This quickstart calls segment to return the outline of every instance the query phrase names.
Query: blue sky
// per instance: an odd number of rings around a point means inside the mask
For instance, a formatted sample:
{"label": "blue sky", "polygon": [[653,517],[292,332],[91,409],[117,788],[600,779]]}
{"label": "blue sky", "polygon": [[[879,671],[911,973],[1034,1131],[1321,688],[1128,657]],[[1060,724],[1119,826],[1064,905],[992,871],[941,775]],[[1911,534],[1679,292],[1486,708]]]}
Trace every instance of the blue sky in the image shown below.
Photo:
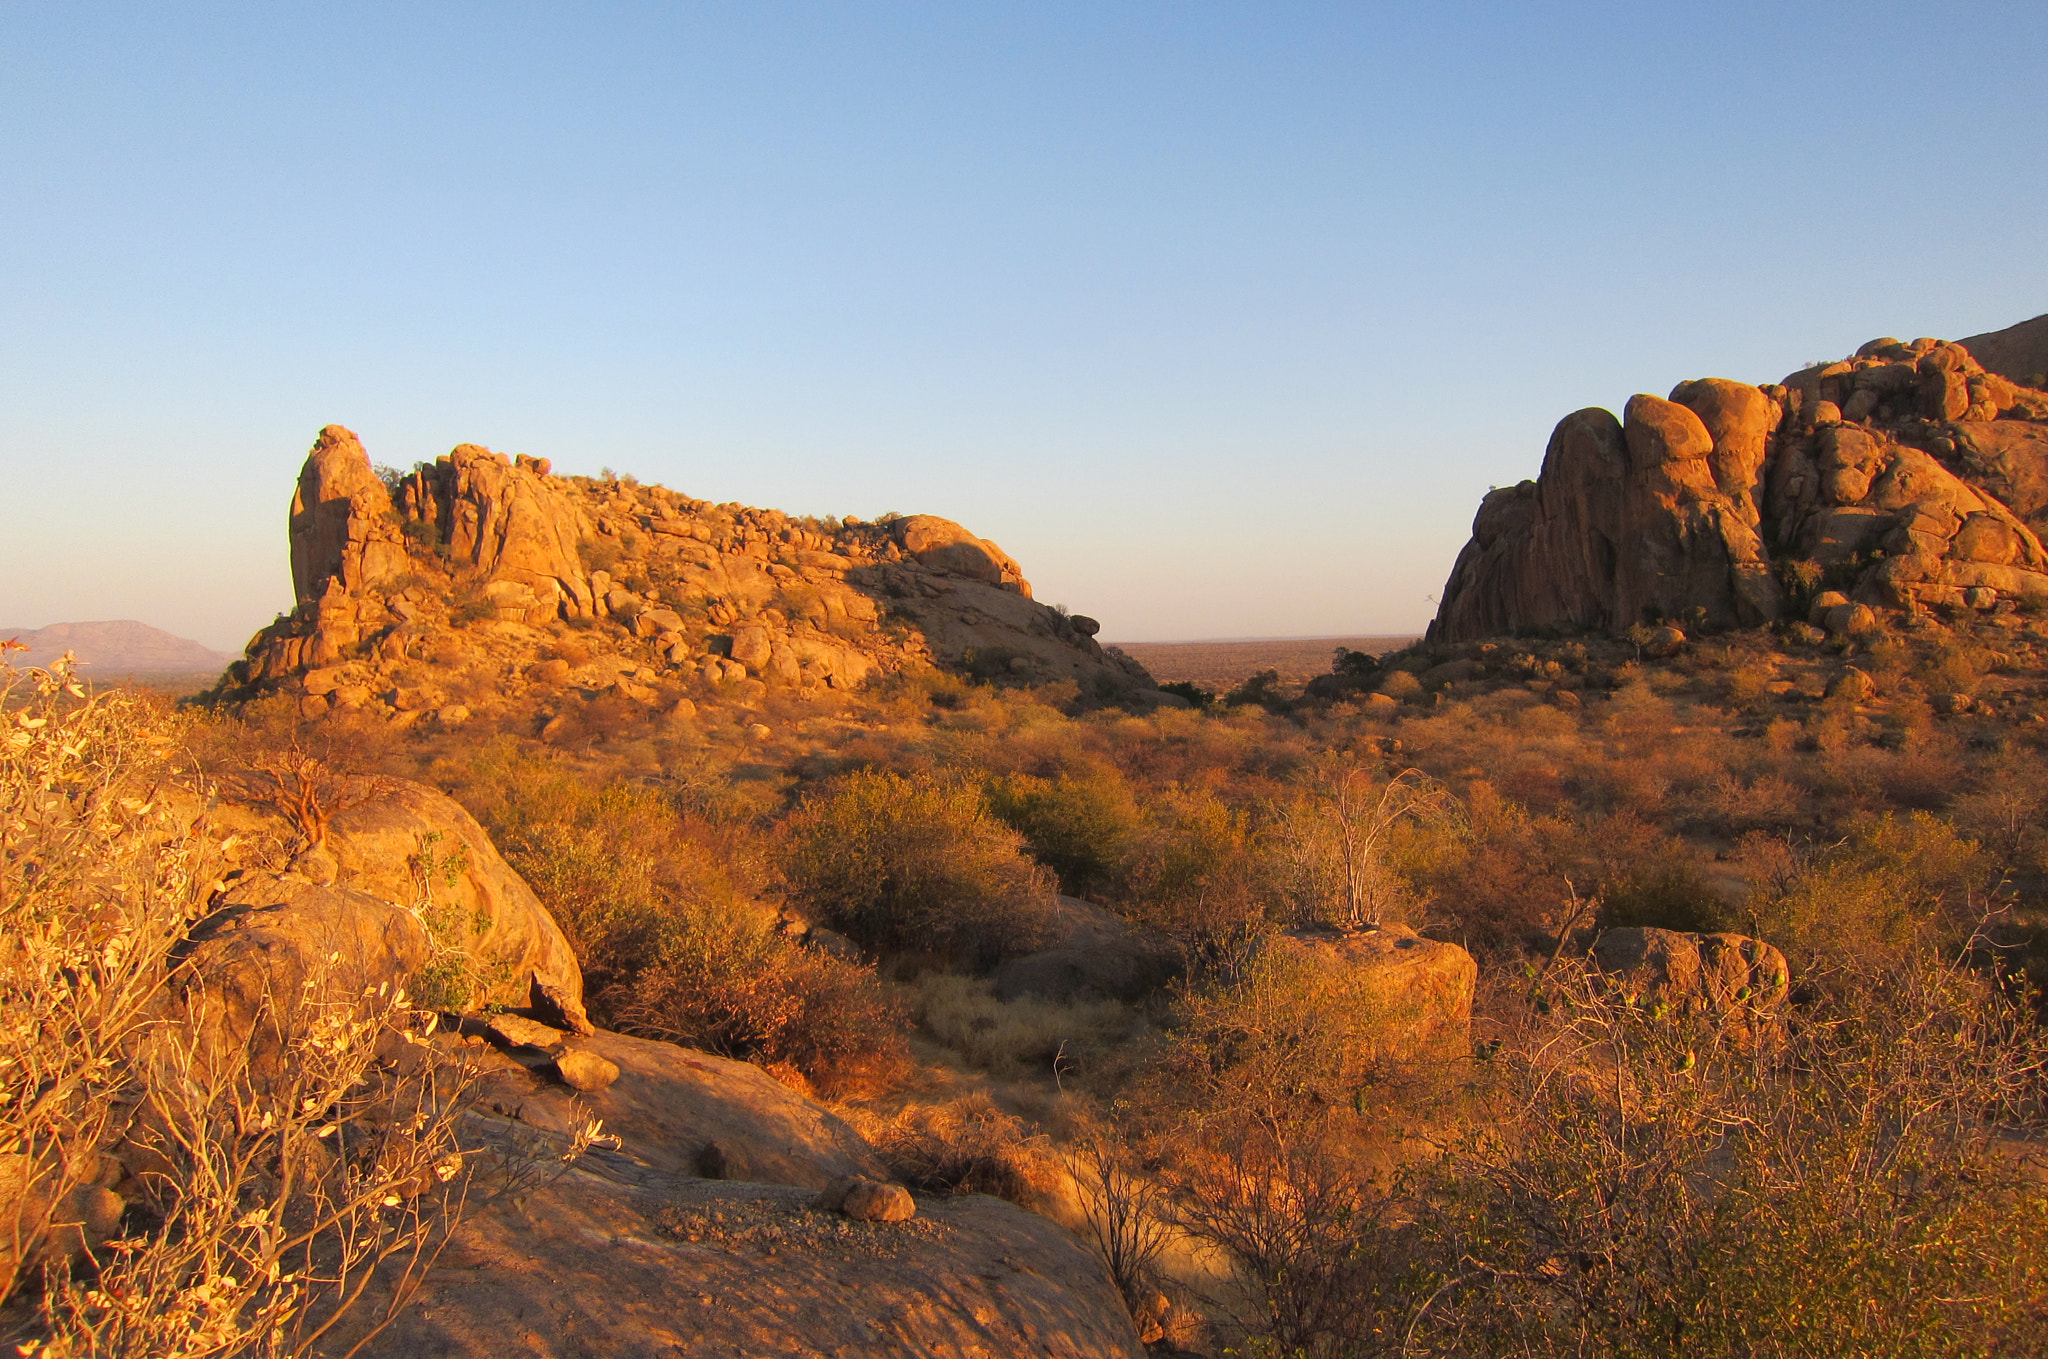
{"label": "blue sky", "polygon": [[550,457],[565,471],[613,466],[700,496],[816,513],[932,512],[960,520],[1017,556],[1042,597],[1097,616],[1121,640],[1390,632],[1422,625],[1487,487],[1535,474],[1549,428],[1566,413],[1707,374],[1766,381],[1879,334],[1960,336],[2048,312],[2048,5],[1268,4],[1263,3],[117,5],[0,3],[0,625],[132,616],[229,649],[290,601],[283,521],[296,467],[320,425],[349,424],[382,462],[407,465],[464,441]]}

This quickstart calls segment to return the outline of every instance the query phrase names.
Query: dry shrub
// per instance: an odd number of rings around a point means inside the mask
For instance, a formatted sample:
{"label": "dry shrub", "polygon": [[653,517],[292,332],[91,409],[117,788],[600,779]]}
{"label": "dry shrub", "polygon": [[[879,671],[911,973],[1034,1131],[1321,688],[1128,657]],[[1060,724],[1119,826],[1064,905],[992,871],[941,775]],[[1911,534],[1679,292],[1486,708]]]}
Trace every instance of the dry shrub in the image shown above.
{"label": "dry shrub", "polygon": [[1705,1015],[1675,1018],[1615,999],[1593,976],[1568,964],[1541,979],[1474,1087],[1486,1109],[1445,1141],[1439,1158],[1412,1164],[1390,1180],[1369,1174],[1341,1145],[1319,1139],[1243,1140],[1181,1179],[1181,1224],[1233,1262],[1249,1351],[1306,1355],[1701,1356],[1705,1359],[2035,1354],[2048,1307],[2048,1201],[2037,1163],[2048,1048],[2022,997],[1991,980],[1922,955],[1843,975],[1772,1045]]}
{"label": "dry shrub", "polygon": [[999,1001],[988,980],[929,972],[918,981],[918,1011],[922,1027],[934,1038],[980,1069],[1009,1074],[1031,1071],[1059,1074],[1083,1067],[1143,1027],[1133,1010],[1116,1000],[1063,1004],[1032,996]]}
{"label": "dry shrub", "polygon": [[907,1007],[869,968],[804,950],[773,931],[772,913],[756,900],[770,883],[766,846],[749,827],[682,810],[675,796],[643,784],[593,780],[563,762],[498,744],[478,756],[468,799],[505,854],[564,928],[591,982],[596,1013],[632,1031],[740,1058],[793,1065],[819,1089],[838,1095],[887,1088],[907,1069]]}
{"label": "dry shrub", "polygon": [[908,1071],[909,1006],[868,967],[803,949],[774,933],[757,913],[702,911],[675,918],[663,932],[657,959],[629,984],[611,988],[606,999],[624,1030],[766,1064],[794,1066],[816,1090],[833,1097],[871,1096],[895,1087]]}
{"label": "dry shrub", "polygon": [[1401,1353],[1394,1322],[1410,1309],[1417,1281],[1391,1228],[1400,1207],[1381,1185],[1360,1174],[1355,1162],[1334,1138],[1311,1135],[1288,1139],[1251,1138],[1222,1155],[1195,1158],[1176,1177],[1171,1220],[1189,1238],[1216,1251],[1231,1268],[1229,1283],[1213,1302],[1252,1343],[1239,1353],[1326,1357]]}
{"label": "dry shrub", "polygon": [[867,1117],[861,1130],[877,1148],[894,1175],[913,1187],[944,1194],[987,1193],[1033,1209],[1059,1201],[1064,1171],[1046,1138],[1031,1133],[1022,1119],[1001,1110],[987,1093],[978,1091],[942,1104],[909,1106],[886,1122]]}
{"label": "dry shrub", "polygon": [[[0,1299],[38,1283],[23,1354],[192,1356],[308,1354],[357,1297],[357,1283],[385,1261],[415,1284],[462,1216],[470,1179],[455,1136],[470,1080],[416,1030],[433,1024],[388,990],[364,997],[316,969],[287,995],[256,995],[233,1020],[197,986],[173,1000],[174,950],[206,910],[219,859],[196,800],[176,794],[171,757],[183,734],[178,723],[125,693],[87,695],[62,665],[26,675],[0,671],[0,1098]],[[403,1285],[390,1293],[386,1321],[411,1295]]]}
{"label": "dry shrub", "polygon": [[1003,957],[1032,951],[1049,937],[1052,885],[1022,851],[1022,837],[989,814],[978,789],[928,776],[859,771],[807,799],[783,824],[783,866],[792,899],[870,947],[930,952],[987,967]]}
{"label": "dry shrub", "polygon": [[1419,831],[1456,832],[1464,825],[1464,808],[1439,781],[1412,767],[1384,776],[1367,766],[1340,757],[1323,762],[1308,780],[1305,795],[1281,806],[1275,849],[1294,919],[1354,928],[1389,920],[1406,921],[1424,906],[1409,881],[1396,869],[1396,842]]}
{"label": "dry shrub", "polygon": [[1142,922],[1174,939],[1187,955],[1212,965],[1264,931],[1284,907],[1279,884],[1269,869],[1267,840],[1250,813],[1233,807],[1208,790],[1170,788],[1147,806],[1147,820],[1128,854],[1120,890],[1126,910]]}
{"label": "dry shrub", "polygon": [[1612,1001],[1578,973],[1555,974],[1548,995],[1551,1016],[1498,1058],[1495,1119],[1474,1126],[1408,1190],[1418,1307],[1390,1320],[1425,1353],[1764,1356],[2018,1354],[2048,1317],[2048,1195],[2004,1143],[2010,1129],[2041,1129],[2044,1042],[2022,1001],[1995,982],[1923,956],[1835,976],[1831,992],[1795,1024],[1782,1049],[1760,1051],[1708,1019],[1688,1023]]}
{"label": "dry shrub", "polygon": [[1280,1141],[1336,1112],[1361,1112],[1421,1073],[1416,1060],[1434,1057],[1405,1036],[1419,1017],[1360,983],[1358,970],[1341,959],[1288,948],[1258,948],[1234,973],[1186,988],[1175,1002],[1168,1032],[1141,1078],[1147,1114],[1163,1122],[1178,1120],[1191,1130],[1235,1134],[1255,1130]]}
{"label": "dry shrub", "polygon": [[1844,839],[1829,846],[1804,846],[1783,869],[1752,892],[1744,911],[1743,930],[1779,945],[1798,968],[1816,963],[1866,962],[1921,944],[1960,944],[1974,933],[1998,881],[1998,864],[1949,823],[1926,812],[1868,817],[1852,825]]}

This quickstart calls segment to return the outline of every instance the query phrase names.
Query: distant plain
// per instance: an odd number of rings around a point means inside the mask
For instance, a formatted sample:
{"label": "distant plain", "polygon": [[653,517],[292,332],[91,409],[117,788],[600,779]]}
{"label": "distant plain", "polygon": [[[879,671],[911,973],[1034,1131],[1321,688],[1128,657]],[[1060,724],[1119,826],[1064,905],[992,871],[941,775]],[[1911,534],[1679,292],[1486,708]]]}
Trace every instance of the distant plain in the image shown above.
{"label": "distant plain", "polygon": [[1404,647],[1417,640],[1414,634],[1335,637],[1309,637],[1172,642],[1124,642],[1115,644],[1146,667],[1160,683],[1188,682],[1221,693],[1264,669],[1276,670],[1282,686],[1297,686],[1330,671],[1337,648],[1342,647],[1378,655]]}

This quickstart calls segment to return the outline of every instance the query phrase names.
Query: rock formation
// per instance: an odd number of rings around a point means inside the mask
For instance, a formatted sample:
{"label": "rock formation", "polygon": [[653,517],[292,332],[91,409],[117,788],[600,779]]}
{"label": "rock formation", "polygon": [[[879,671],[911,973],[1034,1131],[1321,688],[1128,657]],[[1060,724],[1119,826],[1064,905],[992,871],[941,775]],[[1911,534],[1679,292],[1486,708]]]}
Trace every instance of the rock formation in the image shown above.
{"label": "rock formation", "polygon": [[1782,951],[1765,942],[1734,933],[1697,934],[1654,928],[1627,927],[1604,930],[1592,945],[1591,960],[1617,991],[1634,1001],[1665,1005],[1677,1010],[1703,1013],[1744,1026],[1752,1021],[1767,1025],[1778,1023],[1789,994],[1790,970]]}
{"label": "rock formation", "polygon": [[229,855],[250,854],[257,862],[229,870],[214,913],[198,924],[186,949],[183,984],[208,995],[207,1015],[244,1035],[265,996],[293,995],[308,977],[324,971],[350,995],[385,984],[408,987],[430,1005],[454,1011],[508,1006],[587,1033],[581,971],[565,936],[525,882],[504,861],[480,826],[453,799],[423,785],[383,778],[359,802],[336,813],[320,841],[302,849],[281,869],[265,863],[276,845],[298,846],[305,832],[256,798],[213,808],[212,820],[229,838]]}
{"label": "rock formation", "polygon": [[1096,644],[1088,624],[1036,603],[1016,561],[952,521],[921,514],[884,523],[796,519],[775,511],[709,503],[629,480],[556,477],[546,459],[512,458],[469,444],[386,485],[353,433],[332,425],[321,432],[301,474],[289,517],[295,608],[255,636],[218,691],[234,700],[282,690],[300,695],[308,716],[335,710],[377,713],[398,721],[461,722],[494,705],[521,703],[530,710],[568,689],[672,706],[681,698],[749,697],[772,688],[802,693],[858,687],[870,675],[939,664],[1038,679],[1075,679],[1089,695],[1116,699],[1153,687],[1141,666]]}
{"label": "rock formation", "polygon": [[[1711,627],[1756,626],[1804,609],[1822,582],[1861,606],[1912,610],[1934,605],[1991,609],[2006,601],[2048,597],[2048,559],[2038,535],[2048,528],[2048,395],[1986,368],[1963,344],[1872,340],[1846,361],[1809,367],[1767,388],[1716,378],[1680,382],[1667,399],[1639,394],[1628,401],[1621,420],[1596,407],[1568,415],[1553,432],[1539,479],[1489,492],[1450,577],[1429,639],[1458,642],[1534,628],[1616,630],[1641,622],[1687,620]],[[1987,338],[2019,352],[2028,324]]]}
{"label": "rock formation", "polygon": [[1344,979],[1343,991],[1371,1006],[1379,1021],[1386,1052],[1406,1056],[1435,1052],[1467,1054],[1478,963],[1468,951],[1458,945],[1426,938],[1405,925],[1392,921],[1359,929],[1300,927],[1265,937],[1254,957],[1271,953]]}

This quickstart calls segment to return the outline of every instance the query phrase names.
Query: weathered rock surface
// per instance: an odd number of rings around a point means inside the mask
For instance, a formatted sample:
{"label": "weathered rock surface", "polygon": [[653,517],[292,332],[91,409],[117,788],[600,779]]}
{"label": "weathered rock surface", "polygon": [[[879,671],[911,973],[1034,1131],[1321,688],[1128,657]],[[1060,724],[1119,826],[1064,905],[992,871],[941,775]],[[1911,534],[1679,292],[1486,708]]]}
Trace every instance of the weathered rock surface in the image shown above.
{"label": "weathered rock surface", "polygon": [[858,1177],[849,1177],[833,1182],[814,1201],[814,1206],[825,1211],[836,1212],[850,1219],[867,1222],[902,1222],[917,1216],[915,1201],[907,1189],[899,1184]]}
{"label": "weathered rock surface", "polygon": [[[1848,360],[1802,370],[1767,388],[1717,378],[1680,382],[1667,401],[1641,393],[1628,401],[1622,422],[1598,408],[1575,412],[1555,428],[1539,479],[1494,491],[1484,499],[1429,633],[1432,641],[1474,640],[1536,626],[1616,631],[1638,622],[1671,619],[1712,627],[1755,626],[1808,603],[1787,598],[1781,567],[1794,563],[1843,587],[1845,603],[1911,611],[1930,606],[1996,608],[2003,602],[2048,597],[2048,558],[2038,534],[2048,527],[2048,396],[1987,368],[1964,345],[1872,340]],[[2009,355],[2031,355],[2041,319],[1988,338]]]}
{"label": "weathered rock surface", "polygon": [[[284,869],[237,870],[212,915],[197,926],[185,951],[181,985],[225,1002],[223,1017],[239,1028],[266,994],[294,996],[306,979],[320,973],[347,992],[403,985],[418,995],[438,976],[428,1002],[460,1010],[495,1005],[534,1011],[571,1030],[587,1030],[580,969],[565,936],[523,880],[506,864],[480,826],[453,799],[423,785],[388,778],[376,782],[366,800],[333,816],[323,844],[309,848]],[[225,833],[290,840],[297,834],[279,814],[257,802],[217,807],[213,821]]]}
{"label": "weathered rock surface", "polygon": [[1058,897],[1050,920],[1055,942],[1049,948],[1001,962],[992,973],[994,995],[1005,1001],[1029,994],[1060,1003],[1108,999],[1136,1001],[1173,978],[1181,970],[1181,955],[1169,940],[1136,927],[1109,911],[1071,897]]}
{"label": "weathered rock surface", "polygon": [[890,1178],[873,1149],[853,1128],[819,1104],[783,1086],[758,1067],[665,1043],[601,1031],[570,1044],[570,1051],[603,1060],[618,1070],[614,1080],[583,1092],[551,1079],[545,1066],[530,1071],[509,1062],[498,1068],[486,1101],[498,1113],[554,1134],[567,1135],[586,1112],[602,1119],[606,1131],[622,1137],[631,1155],[660,1171],[689,1175],[704,1174],[707,1148],[719,1149],[713,1158],[718,1177],[821,1189],[842,1177]]}
{"label": "weathered rock surface", "polygon": [[[859,1222],[813,1207],[813,1193],[796,1188],[682,1179],[599,1155],[518,1206],[498,1206],[468,1221],[422,1285],[415,1304],[361,1352],[365,1359],[551,1359],[585,1355],[621,1359],[747,1359],[896,1356],[906,1359],[1142,1359],[1138,1333],[1098,1257],[1060,1226],[999,1200],[979,1196],[926,1200],[907,1222]],[[380,1314],[378,1295],[358,1315]]]}
{"label": "weathered rock surface", "polygon": [[1099,645],[1081,623],[1032,600],[1029,584],[1010,555],[952,521],[922,514],[880,524],[796,519],[778,512],[709,503],[629,481],[554,476],[546,460],[506,456],[469,444],[399,480],[394,499],[353,433],[334,425],[323,430],[303,471],[290,515],[295,608],[252,640],[217,692],[236,701],[280,690],[300,696],[305,716],[344,711],[448,727],[492,716],[606,699],[693,715],[701,702],[750,700],[771,689],[803,694],[858,687],[872,675],[938,665],[990,668],[1036,680],[1075,679],[1088,694],[1116,699],[1153,686],[1142,666]]}
{"label": "weathered rock surface", "polygon": [[1601,933],[1591,949],[1594,963],[1625,994],[1637,1000],[1659,1002],[1729,1016],[1748,1014],[1773,1016],[1781,1009],[1789,992],[1789,965],[1779,949],[1763,941],[1732,933],[1693,934],[1662,929],[1629,927],[1609,929]]}
{"label": "weathered rock surface", "polygon": [[2048,315],[2042,315],[2001,330],[1967,337],[1960,342],[1986,369],[2022,386],[2040,389],[2048,386]]}
{"label": "weathered rock surface", "polygon": [[1478,969],[1473,956],[1460,946],[1423,937],[1405,925],[1389,922],[1353,931],[1304,926],[1267,937],[1260,948],[1319,967],[1340,969],[1354,993],[1378,1009],[1392,1048],[1402,1056],[1436,1051],[1464,1052],[1469,1044],[1472,1004]]}

